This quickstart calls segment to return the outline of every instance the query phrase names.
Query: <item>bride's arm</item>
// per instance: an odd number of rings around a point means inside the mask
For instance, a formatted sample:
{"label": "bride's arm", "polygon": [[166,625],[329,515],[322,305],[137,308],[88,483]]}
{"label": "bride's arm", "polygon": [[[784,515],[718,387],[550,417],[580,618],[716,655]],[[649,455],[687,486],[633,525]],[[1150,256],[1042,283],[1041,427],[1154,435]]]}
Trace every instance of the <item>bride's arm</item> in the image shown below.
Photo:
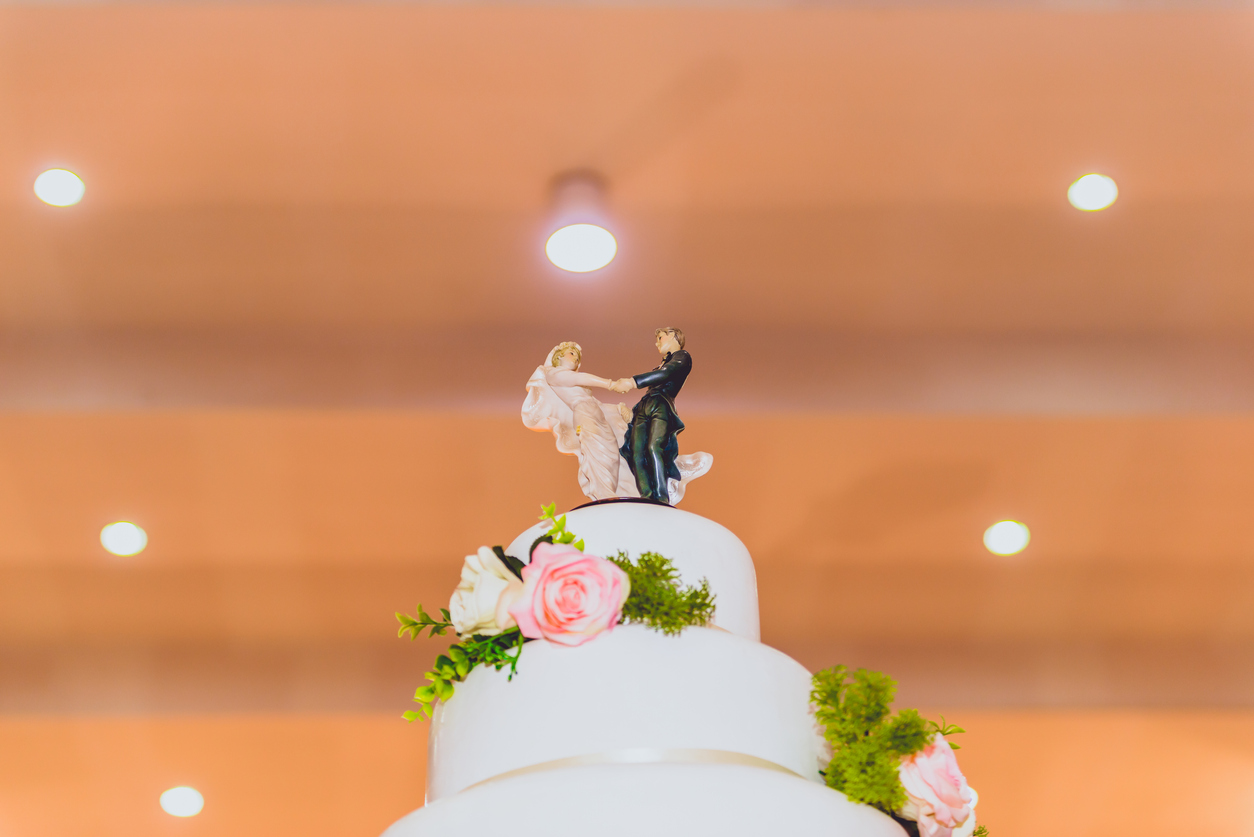
{"label": "bride's arm", "polygon": [[571,387],[576,386],[583,387],[594,387],[608,389],[613,381],[586,373],[559,368],[552,368],[546,372],[552,386]]}

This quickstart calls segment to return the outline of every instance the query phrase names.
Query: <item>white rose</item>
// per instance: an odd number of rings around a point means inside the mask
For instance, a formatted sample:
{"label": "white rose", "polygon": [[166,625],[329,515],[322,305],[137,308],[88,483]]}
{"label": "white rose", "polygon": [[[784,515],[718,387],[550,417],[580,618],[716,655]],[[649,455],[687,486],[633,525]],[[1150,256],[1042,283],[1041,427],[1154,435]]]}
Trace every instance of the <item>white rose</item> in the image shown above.
{"label": "white rose", "polygon": [[476,554],[466,556],[461,575],[461,580],[452,597],[449,609],[453,626],[460,637],[465,638],[474,635],[490,636],[499,634],[517,624],[507,609],[522,594],[523,582],[508,569],[489,547],[481,547]]}

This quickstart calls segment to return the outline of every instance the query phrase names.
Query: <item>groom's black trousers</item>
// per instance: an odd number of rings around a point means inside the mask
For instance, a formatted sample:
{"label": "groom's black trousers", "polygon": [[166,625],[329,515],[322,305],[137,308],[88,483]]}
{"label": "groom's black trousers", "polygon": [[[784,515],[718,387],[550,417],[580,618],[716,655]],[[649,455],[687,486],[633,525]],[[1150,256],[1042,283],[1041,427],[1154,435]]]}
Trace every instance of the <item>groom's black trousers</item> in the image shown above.
{"label": "groom's black trousers", "polygon": [[641,498],[669,504],[669,496],[664,453],[670,430],[670,409],[662,397],[645,398],[638,407],[630,427],[633,468]]}

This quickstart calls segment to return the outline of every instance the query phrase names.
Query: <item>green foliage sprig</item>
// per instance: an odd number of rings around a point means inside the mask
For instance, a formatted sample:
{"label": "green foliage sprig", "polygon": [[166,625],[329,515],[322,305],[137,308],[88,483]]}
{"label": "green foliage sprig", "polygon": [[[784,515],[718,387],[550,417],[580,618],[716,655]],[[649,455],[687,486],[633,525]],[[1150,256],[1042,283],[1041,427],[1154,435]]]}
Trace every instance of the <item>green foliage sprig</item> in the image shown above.
{"label": "green foliage sprig", "polygon": [[566,529],[566,515],[556,517],[556,504],[552,503],[547,506],[542,506],[539,519],[543,521],[547,520],[551,522],[550,530],[536,540],[531,546],[531,550],[534,550],[536,545],[542,542],[554,544],[569,544],[581,552],[585,549],[584,539],[577,539],[575,535]]}
{"label": "green foliage sprig", "polygon": [[425,673],[424,678],[432,682],[417,689],[413,700],[421,705],[420,711],[407,711],[402,715],[408,722],[432,716],[436,701],[450,699],[454,691],[453,683],[462,681],[477,665],[490,665],[498,671],[506,666],[510,668],[509,680],[514,676],[522,646],[527,640],[516,627],[495,636],[475,636],[450,646],[446,653],[437,657],[433,670]]}
{"label": "green foliage sprig", "polygon": [[442,619],[436,620],[424,611],[423,606],[418,604],[416,617],[412,617],[400,612],[395,613],[397,618],[401,625],[397,636],[403,639],[408,632],[411,640],[417,639],[424,630],[429,630],[429,637],[442,635],[452,626],[450,612],[446,609],[439,609]]}
{"label": "green foliage sprig", "polygon": [[681,587],[678,571],[671,560],[657,553],[645,552],[634,563],[624,551],[607,558],[625,572],[630,580],[630,593],[624,605],[621,622],[645,624],[668,635],[677,635],[687,626],[706,626],[713,617],[715,610],[715,599],[706,578],[697,586]]}
{"label": "green foliage sprig", "polygon": [[859,669],[850,678],[847,666],[836,666],[813,675],[811,699],[816,708],[816,718],[825,728],[825,737],[832,746],[833,757],[824,773],[826,785],[844,793],[851,800],[871,805],[890,814],[905,805],[906,796],[897,773],[901,759],[922,749],[938,728],[910,708],[893,714],[890,708],[896,689],[896,682],[882,673]]}
{"label": "green foliage sprig", "polygon": [[[938,732],[943,736],[947,737],[954,734],[965,733],[965,729],[946,722],[942,715],[940,723],[929,721],[930,731],[933,733]],[[952,750],[962,749],[959,744],[952,742],[948,742]]]}

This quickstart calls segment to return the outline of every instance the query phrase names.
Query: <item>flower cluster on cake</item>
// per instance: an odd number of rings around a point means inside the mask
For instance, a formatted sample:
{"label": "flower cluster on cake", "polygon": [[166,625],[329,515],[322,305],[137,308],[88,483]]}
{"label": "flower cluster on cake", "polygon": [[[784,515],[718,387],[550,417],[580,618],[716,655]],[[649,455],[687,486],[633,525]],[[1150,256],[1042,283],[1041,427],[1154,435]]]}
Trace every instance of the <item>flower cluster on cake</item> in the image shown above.
{"label": "flower cluster on cake", "polygon": [[[988,832],[975,821],[978,797],[965,781],[948,738],[962,729],[922,718],[916,710],[891,710],[896,684],[882,673],[836,666],[813,674],[787,656],[759,642],[756,578],[748,550],[726,527],[672,506],[695,471],[678,469],[674,397],[692,365],[677,329],[659,329],[655,337],[664,363],[652,373],[602,384],[624,392],[629,382],[651,389],[627,421],[571,428],[576,444],[562,442],[566,427],[537,426],[536,386],[548,387],[542,398],[569,398],[567,413],[549,404],[549,415],[585,421],[598,410],[589,392],[562,393],[589,381],[537,369],[523,414],[529,428],[553,430],[562,451],[580,456],[580,483],[594,502],[559,517],[553,504],[543,508],[540,522],[506,546],[482,547],[464,559],[460,581],[446,609],[398,615],[401,636],[457,634],[414,694],[420,709],[404,713],[408,720],[430,718],[427,805],[395,823],[384,837],[407,837],[453,831],[574,837],[578,835],[806,834],[839,837],[977,837]],[[578,345],[566,342],[550,353],[546,367],[576,374],[580,360],[565,360]],[[661,435],[627,440],[639,419]],[[627,463],[619,469],[606,455],[610,448]],[[707,471],[712,458],[701,453],[699,473]]]}

